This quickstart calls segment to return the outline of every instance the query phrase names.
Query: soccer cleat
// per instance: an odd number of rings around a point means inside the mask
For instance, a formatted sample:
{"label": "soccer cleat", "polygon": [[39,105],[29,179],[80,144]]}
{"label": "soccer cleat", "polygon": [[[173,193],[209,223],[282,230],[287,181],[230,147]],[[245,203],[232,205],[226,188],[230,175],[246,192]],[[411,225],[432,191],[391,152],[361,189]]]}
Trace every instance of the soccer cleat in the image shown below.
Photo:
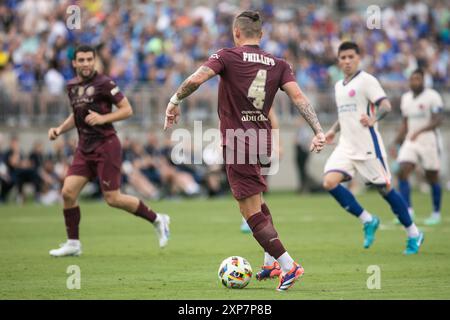
{"label": "soccer cleat", "polygon": [[276,290],[279,291],[285,291],[287,290],[294,285],[295,281],[304,274],[304,270],[302,266],[301,266],[297,263],[293,262],[293,268],[283,276],[280,272],[279,279],[279,284]]}
{"label": "soccer cleat", "polygon": [[277,277],[279,277],[281,273],[281,269],[278,263],[278,262],[275,261],[272,265],[268,266],[262,266],[261,270],[256,274],[256,279],[259,281],[270,279]]}
{"label": "soccer cleat", "polygon": [[378,228],[380,221],[378,217],[374,215],[372,221],[364,223],[364,248],[369,248],[373,243],[375,239],[375,234]]}
{"label": "soccer cleat", "polygon": [[406,255],[408,255],[417,254],[421,245],[423,244],[424,240],[424,233],[420,231],[419,236],[415,237],[408,238],[407,242],[407,246],[406,249],[403,253]]}
{"label": "soccer cleat", "polygon": [[428,226],[432,226],[437,225],[441,223],[441,217],[440,215],[436,215],[432,214],[431,216],[426,219],[425,218],[424,224]]}
{"label": "soccer cleat", "polygon": [[244,218],[240,227],[241,232],[244,233],[251,233],[252,231],[249,226],[247,222],[246,222]]}
{"label": "soccer cleat", "polygon": [[158,237],[160,247],[163,248],[167,245],[170,235],[169,226],[170,222],[170,218],[168,215],[164,214],[158,214],[157,218],[154,222],[154,226]]}
{"label": "soccer cleat", "polygon": [[68,241],[60,245],[60,248],[51,250],[49,252],[50,255],[54,257],[75,256],[80,256],[82,252],[81,248],[81,244],[79,241],[69,240]]}

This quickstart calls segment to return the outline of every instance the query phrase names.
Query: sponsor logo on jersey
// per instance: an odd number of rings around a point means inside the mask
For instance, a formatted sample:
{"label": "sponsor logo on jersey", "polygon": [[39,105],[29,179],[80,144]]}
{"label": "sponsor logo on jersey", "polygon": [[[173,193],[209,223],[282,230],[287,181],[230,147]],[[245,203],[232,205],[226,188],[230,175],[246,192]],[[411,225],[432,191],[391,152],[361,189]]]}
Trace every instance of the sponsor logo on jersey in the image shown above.
{"label": "sponsor logo on jersey", "polygon": [[264,121],[268,121],[268,118],[262,113],[258,110],[259,111],[244,111],[240,112],[242,113],[241,121],[244,122],[257,121],[259,122]]}
{"label": "sponsor logo on jersey", "polygon": [[346,104],[338,106],[338,113],[356,112],[357,110],[357,105],[355,104]]}
{"label": "sponsor logo on jersey", "polygon": [[81,97],[84,93],[84,87],[83,86],[79,86],[78,89],[78,96],[80,96]]}

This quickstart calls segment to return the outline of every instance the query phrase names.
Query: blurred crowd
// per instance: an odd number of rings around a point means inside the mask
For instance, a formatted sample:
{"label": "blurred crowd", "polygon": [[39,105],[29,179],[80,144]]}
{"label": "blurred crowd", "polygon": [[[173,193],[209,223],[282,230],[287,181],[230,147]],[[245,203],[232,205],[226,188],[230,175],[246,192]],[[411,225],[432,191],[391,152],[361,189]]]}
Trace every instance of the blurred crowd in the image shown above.
{"label": "blurred crowd", "polygon": [[[201,196],[206,197],[213,197],[222,196],[228,189],[224,168],[218,161],[221,156],[221,149],[214,150],[207,148],[201,151],[202,164],[189,164],[180,157],[190,156],[194,159],[194,150],[190,153],[177,154],[171,155],[174,144],[169,138],[162,139],[153,133],[148,133],[146,141],[142,142],[126,136],[122,141],[123,153],[122,176],[122,188],[126,189],[128,193],[135,194],[147,200],[157,200],[163,198],[175,198],[180,196],[193,197]],[[75,137],[61,138],[53,143],[53,151],[45,150],[43,143],[39,141],[35,141],[30,151],[25,154],[17,136],[11,136],[7,144],[5,138],[0,133],[0,204],[11,200],[21,204],[32,194],[35,202],[49,205],[62,202],[61,191],[63,181],[76,149],[77,141]],[[83,195],[87,198],[100,198],[102,194],[98,181],[92,181]]]}
{"label": "blurred crowd", "polygon": [[[408,75],[419,66],[426,70],[426,85],[446,94],[450,85],[450,9],[446,0],[412,1],[400,0],[386,1],[380,12],[380,22],[368,16],[368,1],[344,0],[295,1],[259,0],[228,1],[182,0],[2,0],[0,4],[0,126],[56,125],[71,112],[64,90],[65,81],[74,76],[71,64],[75,47],[81,43],[95,45],[98,54],[97,69],[111,76],[118,84],[132,103],[135,113],[132,119],[147,129],[147,121],[161,124],[164,108],[173,90],[211,54],[223,47],[233,47],[231,25],[235,14],[247,9],[260,10],[264,20],[263,49],[289,61],[295,71],[297,80],[313,102],[322,120],[335,115],[333,84],[343,76],[337,67],[335,54],[341,40],[354,40],[362,48],[362,68],[379,77],[395,107],[399,98],[408,87]],[[123,185],[149,199],[180,195],[220,195],[226,182],[221,165],[176,165],[170,159],[171,141],[159,140],[151,132],[144,143],[126,137],[122,139],[124,150]],[[45,152],[42,143],[36,142],[29,154],[24,155],[18,139],[13,137],[8,147],[0,141],[0,162],[1,202],[15,194],[18,202],[24,201],[24,185],[32,186],[37,200],[45,204],[59,201],[59,190],[76,145],[76,138],[59,139],[51,153]],[[187,110],[183,121],[216,119],[217,77],[204,85],[181,106]],[[315,190],[316,184],[306,171],[309,152],[302,144],[308,132],[299,130],[295,143],[297,164],[302,191]],[[275,104],[281,122],[292,121],[294,110],[287,98],[277,96]],[[93,183],[90,196],[100,196],[98,185]],[[70,5],[78,5],[80,15],[67,10]],[[368,29],[368,20],[379,24],[380,29]],[[72,29],[67,26],[77,26],[77,17],[81,28]]]}
{"label": "blurred crowd", "polygon": [[[363,54],[363,68],[379,77],[385,87],[400,91],[407,88],[407,78],[412,70],[422,66],[427,72],[426,85],[441,88],[450,87],[450,11],[446,0],[412,1],[400,0],[386,1],[389,5],[381,8],[380,29],[368,29],[367,6],[358,6],[359,1],[306,1],[246,0],[242,1],[160,0],[60,0],[5,0],[0,3],[0,121],[6,121],[10,114],[40,117],[55,114],[54,108],[62,108],[68,113],[68,106],[60,101],[64,93],[64,81],[74,76],[70,63],[76,44],[83,43],[95,45],[98,50],[98,69],[111,76],[136,104],[142,103],[144,109],[153,103],[139,95],[133,96],[133,92],[154,90],[164,96],[165,90],[171,91],[203,61],[220,48],[233,46],[230,26],[236,13],[248,8],[260,10],[265,20],[262,47],[277,56],[285,58],[294,66],[299,84],[313,96],[315,91],[330,93],[317,103],[320,112],[334,111],[333,104],[329,100],[334,82],[343,76],[336,66],[335,52],[341,40],[353,39],[361,46]],[[73,16],[66,11],[69,5],[78,5],[80,9],[80,29],[69,30],[66,25],[74,22]],[[201,87],[199,95],[206,95],[206,104],[212,104],[215,96],[210,94],[218,82],[213,80]],[[201,107],[201,101],[196,101],[192,108]]]}

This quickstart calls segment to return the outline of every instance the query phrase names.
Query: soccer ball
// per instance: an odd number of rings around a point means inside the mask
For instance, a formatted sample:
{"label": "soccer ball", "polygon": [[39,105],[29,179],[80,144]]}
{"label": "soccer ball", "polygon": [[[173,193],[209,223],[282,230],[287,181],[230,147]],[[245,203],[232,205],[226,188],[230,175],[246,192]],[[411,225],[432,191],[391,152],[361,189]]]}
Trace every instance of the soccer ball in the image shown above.
{"label": "soccer ball", "polygon": [[245,259],[241,257],[237,256],[232,256],[224,260],[221,264],[218,271],[218,276],[219,280],[224,286],[228,288],[239,289],[245,288],[249,283],[251,279],[252,275],[252,269],[250,263]]}

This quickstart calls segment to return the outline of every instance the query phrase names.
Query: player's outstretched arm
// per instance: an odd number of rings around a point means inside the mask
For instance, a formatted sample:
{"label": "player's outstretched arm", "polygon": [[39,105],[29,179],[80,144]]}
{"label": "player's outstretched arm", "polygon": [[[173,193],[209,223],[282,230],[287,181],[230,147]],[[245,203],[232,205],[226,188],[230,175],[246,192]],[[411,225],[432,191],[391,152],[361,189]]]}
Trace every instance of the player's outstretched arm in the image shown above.
{"label": "player's outstretched arm", "polygon": [[325,144],[325,136],[322,128],[320,124],[316,113],[313,107],[296,82],[291,81],[284,84],[282,88],[287,94],[295,105],[301,114],[308,123],[312,129],[315,135],[312,142],[311,146],[310,151],[320,152],[323,148]]}
{"label": "player's outstretched arm", "polygon": [[166,115],[165,119],[164,130],[171,127],[174,123],[178,123],[178,120],[180,116],[180,112],[179,105],[182,101],[194,92],[205,82],[217,74],[210,68],[206,66],[201,66],[200,68],[185,80],[177,90],[175,94],[171,97],[170,101],[167,106],[166,111]]}
{"label": "player's outstretched arm", "polygon": [[107,123],[111,123],[119,121],[124,120],[132,116],[133,112],[132,108],[127,98],[125,96],[117,105],[117,110],[113,112],[105,114],[100,114],[89,109],[89,114],[85,118],[85,122],[91,126],[100,125]]}
{"label": "player's outstretched arm", "polygon": [[48,132],[49,141],[50,140],[54,140],[60,135],[74,128],[75,126],[74,116],[72,112],[61,125],[56,128],[50,128]]}

